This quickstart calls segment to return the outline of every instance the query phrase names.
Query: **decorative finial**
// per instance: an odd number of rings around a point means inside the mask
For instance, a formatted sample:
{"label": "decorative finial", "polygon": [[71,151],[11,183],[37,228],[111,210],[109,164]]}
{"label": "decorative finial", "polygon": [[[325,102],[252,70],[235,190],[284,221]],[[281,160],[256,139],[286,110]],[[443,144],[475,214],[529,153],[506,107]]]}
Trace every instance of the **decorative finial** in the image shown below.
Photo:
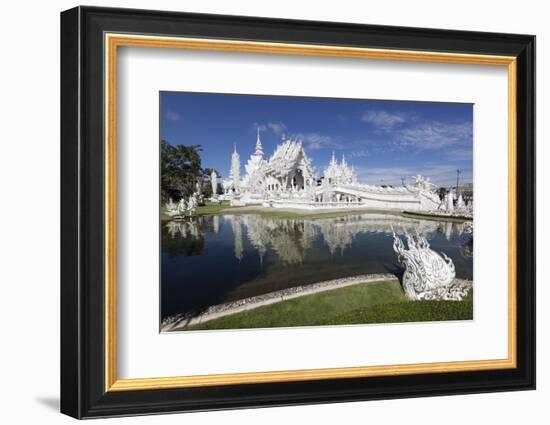
{"label": "decorative finial", "polygon": [[255,155],[258,156],[263,156],[263,149],[262,144],[260,139],[259,126],[257,129],[257,138],[255,150]]}

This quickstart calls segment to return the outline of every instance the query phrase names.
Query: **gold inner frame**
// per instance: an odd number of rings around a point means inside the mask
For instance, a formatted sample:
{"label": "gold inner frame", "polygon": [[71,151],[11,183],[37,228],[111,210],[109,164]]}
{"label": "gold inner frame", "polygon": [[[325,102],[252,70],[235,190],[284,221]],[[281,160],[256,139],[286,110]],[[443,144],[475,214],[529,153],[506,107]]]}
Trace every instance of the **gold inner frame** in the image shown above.
{"label": "gold inner frame", "polygon": [[[501,56],[349,47],[190,38],[167,37],[105,33],[105,41],[105,205],[105,369],[105,391],[120,391],[245,384],[381,376],[491,370],[515,368],[517,364],[516,353],[516,255],[517,251],[516,206],[516,58],[512,56]],[[508,357],[504,359],[426,363],[314,369],[164,377],[118,379],[116,370],[117,354],[116,295],[117,235],[116,222],[116,182],[117,64],[117,48],[121,46],[239,52],[384,60],[503,66],[507,68],[508,76]]]}

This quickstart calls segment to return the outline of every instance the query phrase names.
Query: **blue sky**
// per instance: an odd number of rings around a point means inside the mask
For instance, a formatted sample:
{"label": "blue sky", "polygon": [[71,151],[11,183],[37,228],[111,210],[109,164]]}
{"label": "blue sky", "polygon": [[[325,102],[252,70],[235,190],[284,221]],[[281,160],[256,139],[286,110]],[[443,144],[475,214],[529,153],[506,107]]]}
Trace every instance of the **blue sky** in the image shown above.
{"label": "blue sky", "polygon": [[473,131],[473,108],[472,104],[365,100],[301,97],[212,94],[174,92],[161,92],[160,137],[173,145],[182,144],[187,145],[198,144],[202,146],[202,166],[217,169],[225,178],[229,172],[231,152],[235,143],[241,157],[242,173],[247,160],[254,151],[257,127],[259,128],[266,158],[270,156],[283,136],[301,139],[320,177],[334,150],[339,159],[344,153],[349,164],[355,166],[360,182],[374,184],[400,184],[402,176],[407,179],[418,173],[430,177],[436,185],[447,186],[456,183],[456,170],[461,169],[461,182],[472,182]]}

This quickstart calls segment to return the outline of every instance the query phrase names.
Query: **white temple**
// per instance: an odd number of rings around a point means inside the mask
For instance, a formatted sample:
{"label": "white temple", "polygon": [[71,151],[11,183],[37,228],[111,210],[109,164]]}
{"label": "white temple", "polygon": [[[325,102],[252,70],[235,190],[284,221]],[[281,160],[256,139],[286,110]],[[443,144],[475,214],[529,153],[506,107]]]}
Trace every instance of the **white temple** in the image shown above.
{"label": "white temple", "polygon": [[324,172],[324,179],[327,179],[329,184],[338,185],[347,184],[349,185],[357,183],[357,178],[353,165],[351,168],[348,166],[344,155],[342,156],[342,160],[340,164],[337,163],[334,152],[333,153],[332,158],[328,166]]}
{"label": "white temple", "polygon": [[245,165],[245,174],[241,179],[240,170],[240,158],[235,145],[231,160],[230,177],[223,181],[224,194],[219,198],[231,201],[231,205],[248,205],[253,204],[276,208],[325,209],[345,208],[386,209],[417,211],[429,211],[441,208],[441,201],[435,190],[435,186],[427,179],[421,176],[415,176],[415,184],[392,187],[363,184],[359,182],[353,166],[349,166],[344,156],[339,163],[336,159],[334,153],[328,165],[323,171],[323,175],[318,176],[312,163],[308,157],[301,140],[283,139],[269,159],[265,158],[260,136],[258,131],[255,149]]}

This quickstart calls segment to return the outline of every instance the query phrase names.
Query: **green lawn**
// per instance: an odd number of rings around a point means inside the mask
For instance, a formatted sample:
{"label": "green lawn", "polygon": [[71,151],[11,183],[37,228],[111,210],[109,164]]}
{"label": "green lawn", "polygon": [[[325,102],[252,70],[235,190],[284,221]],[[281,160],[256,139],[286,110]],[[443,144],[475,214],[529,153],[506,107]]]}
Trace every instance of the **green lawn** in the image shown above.
{"label": "green lawn", "polygon": [[[403,215],[397,211],[365,210],[354,210],[330,211],[318,212],[305,210],[303,211],[287,211],[274,209],[269,211],[253,208],[242,210],[241,207],[230,206],[228,202],[224,202],[219,204],[213,203],[207,203],[203,206],[197,208],[196,216],[211,215],[251,215],[251,214],[269,218],[292,219],[306,218],[309,219],[332,218],[340,217],[349,215],[353,215],[369,213],[381,213],[393,215]],[[165,208],[161,207],[161,220],[170,220],[170,218],[165,212]]]}
{"label": "green lawn", "polygon": [[[196,214],[197,216],[204,215],[216,215],[225,213],[224,210],[229,210],[236,207],[231,207],[228,202],[219,203],[219,204],[207,202],[204,206],[198,206]],[[168,220],[172,219],[166,214],[166,209],[163,205],[161,208],[161,220]]]}
{"label": "green lawn", "polygon": [[[331,218],[370,213],[371,214],[381,213],[387,215],[405,216],[430,220],[458,222],[463,222],[468,220],[463,218],[439,216],[435,217],[428,214],[424,214],[415,212],[404,212],[392,210],[360,209],[355,209],[335,211],[327,211],[301,210],[292,211],[276,209],[266,210],[259,206],[256,208],[242,209],[247,207],[230,206],[228,201],[224,201],[218,204],[207,202],[206,204],[197,208],[196,216],[209,215],[249,215],[251,214],[269,218],[294,219],[304,218],[311,219]],[[167,220],[171,218],[165,214],[165,208],[161,207],[161,220]]]}
{"label": "green lawn", "polygon": [[[306,218],[307,219],[336,218],[345,216],[371,213],[380,213],[383,211],[373,210],[350,210],[332,211],[316,212],[311,210],[297,211],[287,211],[274,209],[268,211],[251,209],[244,211],[235,210],[230,212],[233,215],[253,214],[269,218],[292,219]],[[384,211],[384,214],[393,215],[400,215],[400,212],[390,211]]]}
{"label": "green lawn", "polygon": [[425,220],[445,221],[461,223],[468,221],[473,221],[472,218],[461,217],[457,217],[441,215],[433,215],[420,212],[405,211],[401,214],[406,217],[419,218]]}
{"label": "green lawn", "polygon": [[222,215],[226,214],[237,215],[257,215],[269,218],[292,219],[305,218],[309,219],[326,218],[331,218],[368,213],[381,213],[393,215],[402,215],[397,211],[365,210],[354,210],[324,211],[320,212],[311,210],[293,211],[288,211],[275,209],[265,210],[258,206],[258,208],[242,209],[246,207],[231,207],[227,201],[221,204],[207,204],[197,209],[197,215]]}
{"label": "green lawn", "polygon": [[228,202],[223,202],[218,204],[214,203],[207,203],[203,206],[197,207],[197,215],[213,215],[222,214],[226,211],[223,210],[229,210],[236,207],[231,207]]}
{"label": "green lawn", "polygon": [[398,280],[387,280],[373,283],[360,284],[301,297],[231,315],[189,327],[189,330],[233,329],[325,325],[359,324],[372,323],[389,323],[417,321],[464,320],[473,318],[473,305],[471,293],[464,301],[407,301]]}

